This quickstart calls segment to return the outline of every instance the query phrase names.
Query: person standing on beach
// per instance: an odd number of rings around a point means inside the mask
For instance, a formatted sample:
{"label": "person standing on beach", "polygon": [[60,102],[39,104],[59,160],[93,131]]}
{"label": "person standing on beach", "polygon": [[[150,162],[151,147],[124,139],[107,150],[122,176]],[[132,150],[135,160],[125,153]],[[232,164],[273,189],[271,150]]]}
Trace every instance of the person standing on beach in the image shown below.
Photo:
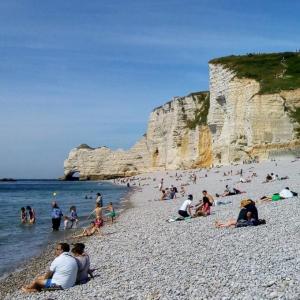
{"label": "person standing on beach", "polygon": [[116,216],[116,213],[114,209],[113,204],[111,201],[107,207],[108,212],[107,217],[110,217],[111,219],[111,224],[113,223]]}
{"label": "person standing on beach", "polygon": [[96,203],[96,207],[90,214],[87,219],[89,219],[94,213],[96,218],[98,217],[102,219],[102,208],[99,203]]}
{"label": "person standing on beach", "polygon": [[51,214],[52,220],[52,227],[53,231],[58,231],[60,226],[62,216],[63,216],[62,210],[59,207],[56,201],[53,201],[52,204],[52,210]]}
{"label": "person standing on beach", "polygon": [[22,291],[27,293],[40,291],[43,288],[57,288],[66,289],[71,287],[75,284],[78,271],[78,267],[76,259],[70,254],[69,255],[70,248],[69,244],[65,243],[60,243],[56,245],[55,251],[56,257],[51,264],[49,269],[45,275],[39,276],[33,281],[28,285],[22,286]]}

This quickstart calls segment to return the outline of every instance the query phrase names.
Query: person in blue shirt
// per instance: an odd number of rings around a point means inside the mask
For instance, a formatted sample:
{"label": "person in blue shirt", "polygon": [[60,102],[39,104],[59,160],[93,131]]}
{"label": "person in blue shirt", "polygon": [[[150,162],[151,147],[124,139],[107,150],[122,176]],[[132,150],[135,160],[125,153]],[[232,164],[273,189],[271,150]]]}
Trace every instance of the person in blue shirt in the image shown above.
{"label": "person in blue shirt", "polygon": [[56,201],[53,201],[52,204],[52,209],[51,213],[52,221],[52,227],[53,231],[58,231],[60,226],[62,216],[63,216],[62,210],[59,207]]}

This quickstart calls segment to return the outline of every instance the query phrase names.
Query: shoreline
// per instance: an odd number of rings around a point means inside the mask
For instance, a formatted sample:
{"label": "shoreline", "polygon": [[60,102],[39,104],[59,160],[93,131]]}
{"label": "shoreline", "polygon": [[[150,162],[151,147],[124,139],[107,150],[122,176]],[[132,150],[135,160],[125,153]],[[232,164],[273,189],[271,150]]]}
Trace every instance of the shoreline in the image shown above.
{"label": "shoreline", "polygon": [[[257,201],[261,196],[279,192],[285,185],[299,193],[300,189],[300,176],[299,172],[300,162],[279,161],[260,164],[252,164],[240,166],[229,166],[207,170],[190,170],[149,173],[137,177],[141,185],[130,194],[129,201],[132,206],[121,214],[113,226],[105,225],[103,237],[94,236],[85,239],[87,253],[90,255],[92,268],[96,268],[94,279],[85,284],[62,291],[50,291],[29,295],[18,292],[13,293],[9,299],[69,299],[78,300],[95,298],[108,299],[280,299],[299,299],[300,295],[299,261],[300,243],[299,226],[300,202],[298,197],[275,202],[257,203],[260,218],[266,219],[267,224],[255,227],[219,229],[214,226],[216,220],[225,220],[238,217],[240,199],[248,197]],[[158,201],[159,194],[158,185],[161,178],[165,178],[165,186],[184,184],[186,192],[194,195],[194,204],[198,202],[202,190],[206,189],[213,195],[222,192],[227,183],[246,191],[244,194],[226,197],[231,203],[213,207],[211,216],[180,222],[166,223],[167,219],[177,215],[178,209],[185,198],[180,197],[167,201]],[[263,184],[266,174],[273,171],[282,176],[288,175],[290,179]],[[259,177],[253,177],[251,183],[240,183],[237,173],[242,167],[246,177],[256,171]],[[190,176],[193,172],[197,174],[197,184],[191,183]],[[223,177],[223,172],[228,172],[231,168],[233,175]],[[180,178],[175,177],[175,173],[180,174]]]}
{"label": "shoreline", "polygon": [[[64,230],[60,230],[59,234],[64,233],[64,238],[54,239],[50,240],[41,247],[37,254],[29,258],[25,259],[24,266],[20,263],[15,266],[14,270],[9,271],[0,278],[0,299],[8,298],[10,294],[15,292],[19,290],[25,284],[31,281],[38,275],[45,272],[55,257],[53,251],[55,244],[61,241],[71,244],[76,242],[76,239],[73,239],[72,236],[81,232],[85,226],[73,230],[69,230],[65,232]],[[130,200],[131,195],[135,193],[135,187],[131,187],[119,201],[118,206],[120,210],[119,214],[123,214],[124,212],[132,207]],[[84,241],[89,240],[85,237],[80,238]],[[113,185],[118,185],[111,182],[107,181]],[[61,229],[64,224],[62,220]],[[103,231],[104,226],[101,230]]]}

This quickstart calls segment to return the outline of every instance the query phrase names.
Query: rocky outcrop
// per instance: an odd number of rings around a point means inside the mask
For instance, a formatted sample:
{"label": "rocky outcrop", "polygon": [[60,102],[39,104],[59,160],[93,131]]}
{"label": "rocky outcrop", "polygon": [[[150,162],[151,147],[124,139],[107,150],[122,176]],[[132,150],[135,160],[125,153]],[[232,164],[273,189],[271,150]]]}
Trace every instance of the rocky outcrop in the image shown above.
{"label": "rocky outcrop", "polygon": [[212,165],[211,137],[206,122],[209,104],[209,92],[200,92],[191,94],[185,97],[177,97],[160,107],[154,109],[150,115],[147,132],[136,145],[127,151],[121,150],[114,151],[106,147],[102,147],[94,149],[86,145],[81,145],[70,152],[68,157],[64,163],[64,175],[65,179],[71,178],[73,174],[79,172],[81,180],[92,179],[105,179],[123,176],[129,176],[149,171],[164,170],[183,168],[205,167]]}
{"label": "rocky outcrop", "polygon": [[296,155],[300,153],[300,142],[297,137],[297,128],[299,128],[299,124],[291,119],[291,111],[300,106],[300,89],[288,91],[283,91],[273,94],[260,94],[260,84],[256,81],[252,79],[242,78],[238,78],[234,71],[230,70],[219,64],[210,64],[210,109],[208,117],[208,124],[212,134],[213,161],[217,164],[225,164],[242,161],[255,158],[261,160],[284,155]]}
{"label": "rocky outcrop", "polygon": [[[86,145],[81,145],[70,152],[64,164],[64,174],[66,179],[70,178],[75,172],[80,172],[80,179],[104,179],[122,176],[128,176],[150,171],[208,167],[212,165],[238,163],[251,159],[263,160],[279,156],[293,156],[300,155],[300,90],[295,67],[300,60],[299,54],[285,53],[283,54],[259,55],[254,66],[256,57],[252,55],[241,57],[230,57],[217,59],[210,62],[210,94],[206,92],[193,93],[185,97],[176,97],[171,101],[153,110],[149,119],[147,132],[136,145],[127,151],[121,150],[114,151],[106,147],[102,147],[94,149]],[[250,74],[248,70],[248,65],[252,66]],[[262,66],[266,58],[266,64]]]}

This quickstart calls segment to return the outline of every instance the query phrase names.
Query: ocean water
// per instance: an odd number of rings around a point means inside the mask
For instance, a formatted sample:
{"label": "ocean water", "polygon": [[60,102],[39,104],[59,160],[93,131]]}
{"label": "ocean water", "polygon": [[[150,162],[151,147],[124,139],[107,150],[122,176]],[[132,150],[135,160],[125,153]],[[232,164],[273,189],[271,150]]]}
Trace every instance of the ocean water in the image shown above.
{"label": "ocean water", "polygon": [[[70,234],[70,230],[63,231],[63,221],[61,224],[60,232],[52,232],[51,213],[51,203],[54,199],[53,193],[56,193],[55,199],[65,215],[69,215],[69,209],[72,204],[76,206],[79,219],[79,228],[88,224],[87,217],[90,212],[95,208],[96,193],[101,193],[103,197],[103,203],[104,207],[108,202],[113,202],[116,208],[122,208],[122,202],[120,201],[128,191],[128,187],[118,186],[105,182],[95,182],[91,181],[85,182],[67,182],[55,180],[21,180],[14,182],[0,182],[0,278],[5,276],[16,268],[21,267],[25,260],[38,254],[50,241],[57,240],[62,240],[68,234]],[[35,225],[20,224],[20,207],[32,206],[35,210],[37,220]]]}

